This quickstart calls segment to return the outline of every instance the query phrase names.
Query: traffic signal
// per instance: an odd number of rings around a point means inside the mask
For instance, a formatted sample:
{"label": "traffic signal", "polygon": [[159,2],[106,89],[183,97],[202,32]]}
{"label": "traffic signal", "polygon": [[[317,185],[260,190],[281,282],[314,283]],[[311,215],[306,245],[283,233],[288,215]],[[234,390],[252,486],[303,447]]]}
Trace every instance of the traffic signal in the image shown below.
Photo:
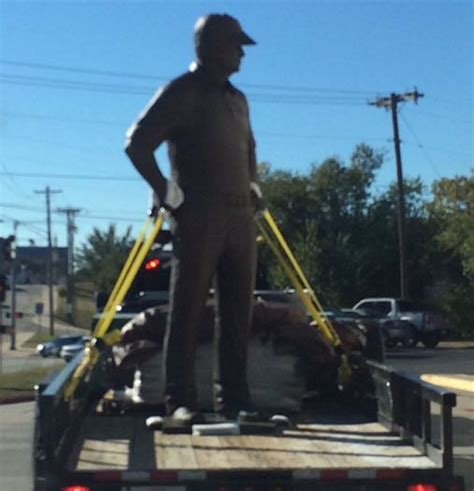
{"label": "traffic signal", "polygon": [[15,235],[11,235],[6,238],[0,238],[0,252],[4,260],[8,261],[12,261],[15,257],[15,251],[16,247],[15,240]]}
{"label": "traffic signal", "polygon": [[7,286],[7,279],[5,275],[0,275],[0,303],[1,303],[5,301]]}

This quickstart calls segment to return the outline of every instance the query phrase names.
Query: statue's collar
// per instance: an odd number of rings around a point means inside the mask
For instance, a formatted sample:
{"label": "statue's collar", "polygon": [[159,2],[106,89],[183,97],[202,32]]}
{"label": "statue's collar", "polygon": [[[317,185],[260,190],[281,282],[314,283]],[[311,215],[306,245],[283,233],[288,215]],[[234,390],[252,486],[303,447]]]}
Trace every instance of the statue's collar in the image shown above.
{"label": "statue's collar", "polygon": [[195,72],[201,76],[205,82],[211,86],[216,87],[220,87],[225,88],[232,87],[228,79],[228,75],[223,73],[216,67],[212,65],[204,65],[197,61],[196,61],[191,64],[190,69],[191,72]]}

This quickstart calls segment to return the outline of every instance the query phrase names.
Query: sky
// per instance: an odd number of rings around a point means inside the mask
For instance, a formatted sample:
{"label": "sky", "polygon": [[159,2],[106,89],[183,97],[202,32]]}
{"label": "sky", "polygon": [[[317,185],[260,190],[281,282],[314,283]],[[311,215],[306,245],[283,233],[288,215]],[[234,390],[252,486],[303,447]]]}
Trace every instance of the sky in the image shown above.
{"label": "sky", "polygon": [[[373,190],[381,193],[396,179],[391,112],[368,104],[393,93],[402,94],[418,90],[424,98],[398,106],[404,176],[421,178],[428,191],[434,180],[470,174],[473,166],[473,16],[473,1],[384,0],[242,1],[141,1],[89,0],[35,1],[0,0],[0,237],[12,234],[14,220],[18,220],[18,245],[46,245],[46,186],[57,192],[51,195],[53,241],[60,246],[66,246],[66,215],[58,209],[72,208],[81,210],[76,215],[76,246],[86,240],[94,227],[104,230],[114,222],[122,234],[129,225],[135,235],[144,223],[149,202],[149,188],[137,174],[123,151],[125,132],[159,87],[187,70],[194,58],[193,27],[199,16],[213,12],[228,13],[239,19],[246,32],[257,41],[257,46],[247,47],[240,71],[230,80],[248,96],[259,161],[270,162],[272,169],[303,173],[333,155],[348,163],[356,144],[365,143],[387,154]],[[156,152],[165,175],[170,171],[165,147]]]}

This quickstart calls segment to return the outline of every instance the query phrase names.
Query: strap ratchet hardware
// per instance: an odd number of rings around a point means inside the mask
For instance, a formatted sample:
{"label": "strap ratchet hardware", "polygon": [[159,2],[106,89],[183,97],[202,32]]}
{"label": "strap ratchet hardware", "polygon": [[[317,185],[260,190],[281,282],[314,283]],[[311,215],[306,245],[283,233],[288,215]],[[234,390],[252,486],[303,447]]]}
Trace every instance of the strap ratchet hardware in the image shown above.
{"label": "strap ratchet hardware", "polygon": [[340,363],[338,373],[338,381],[340,386],[344,387],[349,383],[351,375],[351,369],[349,365],[348,358],[337,332],[332,325],[327,316],[323,314],[323,309],[314,291],[286,241],[277,224],[269,210],[265,208],[256,215],[256,222],[261,234],[265,241],[276,257],[280,265],[287,275],[304,305],[323,335],[331,344],[340,358]]}
{"label": "strap ratchet hardware", "polygon": [[[87,376],[98,361],[103,345],[111,346],[121,341],[121,331],[115,330],[107,333],[115,315],[117,307],[122,303],[143,262],[154,243],[162,227],[168,212],[161,208],[156,218],[148,217],[132,248],[109,297],[101,317],[92,333],[93,339],[86,348],[84,357],[76,369],[65,391],[65,401],[71,400],[81,380]],[[147,238],[147,231],[154,220],[151,231]]]}

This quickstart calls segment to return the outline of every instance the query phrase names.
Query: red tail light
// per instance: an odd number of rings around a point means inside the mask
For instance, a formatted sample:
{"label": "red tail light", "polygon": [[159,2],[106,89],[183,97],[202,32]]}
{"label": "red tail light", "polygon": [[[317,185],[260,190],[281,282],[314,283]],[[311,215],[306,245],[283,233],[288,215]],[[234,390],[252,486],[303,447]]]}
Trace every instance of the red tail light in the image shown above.
{"label": "red tail light", "polygon": [[160,260],[156,258],[154,258],[146,262],[145,267],[146,270],[153,270],[157,269],[160,265]]}
{"label": "red tail light", "polygon": [[63,487],[61,491],[91,491],[91,488],[87,486],[79,485],[75,485],[71,486]]}
{"label": "red tail light", "polygon": [[430,484],[425,484],[419,483],[421,484],[413,484],[408,486],[407,491],[438,491],[438,487],[436,485]]}

